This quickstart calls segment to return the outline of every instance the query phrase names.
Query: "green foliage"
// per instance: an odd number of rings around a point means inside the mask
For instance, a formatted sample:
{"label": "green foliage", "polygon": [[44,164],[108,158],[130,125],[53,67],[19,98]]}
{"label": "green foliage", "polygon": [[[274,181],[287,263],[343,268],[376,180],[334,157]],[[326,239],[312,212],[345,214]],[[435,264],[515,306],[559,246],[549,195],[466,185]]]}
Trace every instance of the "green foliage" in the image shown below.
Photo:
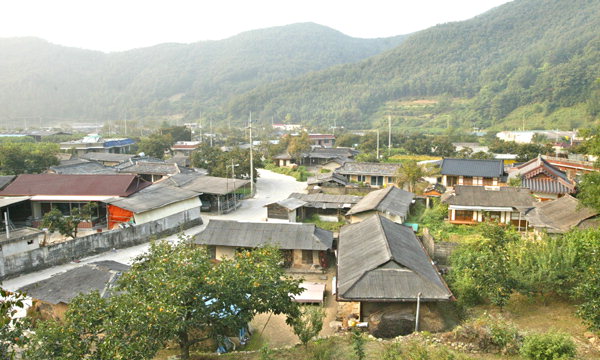
{"label": "green foliage", "polygon": [[285,167],[279,167],[273,164],[266,164],[265,169],[281,174],[290,176],[294,177],[297,181],[301,182],[305,182],[311,174],[306,169],[304,166],[300,166],[294,169]]}
{"label": "green foliage", "polygon": [[46,171],[50,166],[54,166],[60,164],[57,156],[59,149],[58,144],[46,143],[14,143],[4,143],[0,144],[0,174],[5,175],[12,175],[38,173]]}
{"label": "green foliage", "polygon": [[73,239],[77,237],[79,223],[86,221],[91,221],[97,207],[97,203],[90,202],[80,207],[72,208],[70,214],[67,215],[62,213],[58,208],[54,208],[43,216],[41,227],[48,228],[49,232],[53,233],[57,231],[62,235],[71,237]]}
{"label": "green foliage", "polygon": [[360,329],[356,327],[352,329],[351,334],[352,347],[356,356],[358,360],[362,360],[366,359],[365,345],[366,341]]}
{"label": "green foliage", "polygon": [[472,296],[463,298],[462,294],[476,294],[496,305],[502,307],[507,303],[516,285],[511,275],[509,245],[519,241],[519,235],[515,232],[496,225],[484,224],[480,229],[483,237],[481,241],[463,244],[450,256],[452,270],[449,275],[451,286],[458,296],[459,301],[466,305],[472,305]]}
{"label": "green foliage", "polygon": [[312,142],[309,137],[308,132],[304,131],[298,136],[291,136],[288,144],[287,151],[292,158],[299,162],[300,162],[302,155],[310,151]]}
{"label": "green foliage", "polygon": [[402,163],[402,164],[398,169],[396,173],[395,182],[400,188],[406,188],[410,192],[415,192],[417,184],[424,181],[423,177],[429,176],[431,173],[424,169],[422,166],[418,165],[416,161],[412,160],[409,160]]}
{"label": "green foliage", "polygon": [[469,357],[458,354],[456,354],[444,347],[436,347],[424,345],[423,343],[415,340],[412,340],[404,343],[398,342],[394,342],[386,346],[381,355],[381,360],[452,360],[467,359]]}
{"label": "green foliage", "polygon": [[168,127],[163,127],[159,130],[162,135],[170,135],[173,143],[180,141],[191,141],[191,130],[184,126],[172,126]]}
{"label": "green foliage", "polygon": [[331,339],[319,339],[310,343],[308,348],[309,356],[309,360],[329,360],[336,359],[337,349],[337,344],[333,341],[327,341]]}
{"label": "green foliage", "polygon": [[260,356],[259,359],[262,360],[272,360],[276,359],[273,356],[273,350],[271,350],[267,344],[266,344],[262,346],[259,351]]}
{"label": "green foliage", "polygon": [[319,228],[335,232],[338,232],[342,226],[343,226],[347,223],[344,220],[335,222],[324,221],[320,220],[317,214],[315,214],[310,217],[303,220],[304,223],[310,223],[314,224]]}
{"label": "green foliage", "polygon": [[319,307],[313,306],[305,306],[301,308],[299,316],[293,320],[292,325],[294,332],[298,337],[304,346],[306,347],[309,341],[319,335],[319,334],[323,327],[323,321],[325,314],[323,310]]}
{"label": "green foliage", "polygon": [[[216,147],[212,147],[204,143],[191,154],[191,162],[192,166],[206,169],[211,176],[230,178],[234,176],[238,179],[250,179],[250,149],[242,149],[235,147],[230,151],[223,151]],[[257,169],[263,166],[262,162],[258,156],[254,153],[253,164],[253,179],[255,183],[259,175]]]}
{"label": "green foliage", "polygon": [[28,324],[27,320],[21,318],[17,318],[16,314],[19,309],[24,307],[25,295],[18,293],[10,293],[0,287],[0,359],[14,359],[15,353],[14,346],[23,346],[28,342],[28,338],[24,335],[24,331],[28,328]]}
{"label": "green foliage", "polygon": [[544,334],[530,334],[525,337],[520,353],[525,359],[540,360],[569,359],[575,357],[576,353],[576,347],[571,337],[565,334],[557,333],[546,333]]}
{"label": "green foliage", "polygon": [[518,331],[514,324],[508,322],[502,318],[492,316],[485,314],[477,318],[470,320],[454,329],[450,335],[451,341],[457,341],[471,344],[481,351],[491,352],[492,351],[498,351],[506,355],[514,355],[518,353],[522,343],[523,337]]}
{"label": "green foliage", "polygon": [[155,133],[146,138],[142,138],[138,144],[138,151],[143,153],[148,156],[154,157],[159,159],[163,159],[166,152],[170,151],[171,147],[174,143],[173,137],[169,134],[164,135],[159,133]]}
{"label": "green foliage", "polygon": [[579,191],[577,197],[581,202],[582,205],[590,207],[600,212],[600,172],[592,172],[584,175],[578,185]]}
{"label": "green foliage", "polygon": [[118,292],[108,299],[100,298],[98,293],[80,296],[70,306],[63,324],[50,322],[41,324],[32,341],[31,359],[152,359],[161,345],[171,340],[180,345],[182,359],[189,359],[191,345],[209,338],[230,334],[247,325],[257,313],[269,312],[288,315],[288,323],[298,316],[298,305],[291,299],[290,294],[300,294],[299,281],[289,277],[279,265],[280,257],[277,249],[267,248],[239,252],[233,258],[214,263],[205,248],[198,247],[185,240],[176,245],[163,242],[151,244],[149,252],[137,258],[130,271],[124,274],[118,284]]}

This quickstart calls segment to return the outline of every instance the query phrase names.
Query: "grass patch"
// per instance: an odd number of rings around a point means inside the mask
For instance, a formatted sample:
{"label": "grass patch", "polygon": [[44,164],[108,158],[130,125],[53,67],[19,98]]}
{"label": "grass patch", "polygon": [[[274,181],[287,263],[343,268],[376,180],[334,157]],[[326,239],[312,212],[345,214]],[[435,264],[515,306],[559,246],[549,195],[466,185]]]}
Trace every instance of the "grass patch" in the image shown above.
{"label": "grass patch", "polygon": [[317,215],[316,214],[308,218],[303,220],[304,223],[311,223],[316,225],[316,226],[325,230],[333,231],[334,232],[338,232],[341,227],[346,224],[346,221],[330,222],[323,221],[319,219]]}
{"label": "grass patch", "polygon": [[264,169],[277,173],[294,177],[297,181],[302,182],[307,181],[308,177],[314,175],[308,171],[304,166],[300,166],[295,169],[284,167],[279,167],[273,164],[267,164]]}

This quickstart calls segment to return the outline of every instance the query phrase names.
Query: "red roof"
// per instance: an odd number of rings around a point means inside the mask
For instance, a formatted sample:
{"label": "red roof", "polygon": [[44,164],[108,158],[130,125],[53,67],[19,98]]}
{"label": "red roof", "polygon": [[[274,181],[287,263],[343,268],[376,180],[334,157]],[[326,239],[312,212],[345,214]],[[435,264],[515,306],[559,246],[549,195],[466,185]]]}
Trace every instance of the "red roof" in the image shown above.
{"label": "red roof", "polygon": [[331,134],[309,134],[309,138],[312,139],[335,139],[335,136]]}
{"label": "red roof", "polygon": [[13,196],[55,195],[68,196],[128,196],[152,184],[135,176],[130,174],[125,175],[117,174],[71,175],[67,174],[24,174],[19,176],[0,193],[0,195]]}

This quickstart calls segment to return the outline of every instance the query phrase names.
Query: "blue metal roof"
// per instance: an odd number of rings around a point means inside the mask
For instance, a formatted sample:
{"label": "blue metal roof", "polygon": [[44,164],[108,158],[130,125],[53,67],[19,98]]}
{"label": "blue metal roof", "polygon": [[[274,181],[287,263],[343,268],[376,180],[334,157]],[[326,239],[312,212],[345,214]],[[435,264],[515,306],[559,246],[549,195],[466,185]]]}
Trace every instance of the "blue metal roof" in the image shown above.
{"label": "blue metal roof", "polygon": [[106,148],[115,147],[119,147],[133,144],[136,142],[132,139],[126,138],[127,139],[122,139],[106,140],[102,145]]}

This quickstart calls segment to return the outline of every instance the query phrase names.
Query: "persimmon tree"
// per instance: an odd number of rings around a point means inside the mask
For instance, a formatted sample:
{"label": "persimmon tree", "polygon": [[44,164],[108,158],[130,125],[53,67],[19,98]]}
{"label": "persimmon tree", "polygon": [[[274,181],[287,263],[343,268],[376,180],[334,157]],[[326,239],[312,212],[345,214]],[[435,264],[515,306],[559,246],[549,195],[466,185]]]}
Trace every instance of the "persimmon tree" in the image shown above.
{"label": "persimmon tree", "polygon": [[[72,359],[152,359],[162,344],[172,340],[180,345],[182,359],[189,359],[191,346],[199,342],[220,336],[234,334],[241,328],[246,326],[257,313],[272,312],[276,314],[287,314],[289,324],[299,315],[298,305],[293,301],[292,296],[301,292],[299,281],[287,276],[279,264],[281,260],[278,249],[266,248],[238,252],[233,258],[214,261],[204,248],[183,241],[176,245],[165,242],[156,242],[151,245],[149,252],[136,259],[129,272],[123,274],[117,286],[118,293],[106,300],[96,295],[85,295],[78,298],[67,313],[64,324],[52,323],[41,325],[35,336],[31,352],[34,357],[38,348],[47,358]],[[64,354],[76,354],[70,357]]]}
{"label": "persimmon tree", "polygon": [[15,356],[14,346],[24,345],[28,339],[22,334],[27,327],[26,320],[16,317],[18,310],[24,306],[24,295],[17,293],[11,293],[1,288],[0,289],[0,359],[11,359]]}

